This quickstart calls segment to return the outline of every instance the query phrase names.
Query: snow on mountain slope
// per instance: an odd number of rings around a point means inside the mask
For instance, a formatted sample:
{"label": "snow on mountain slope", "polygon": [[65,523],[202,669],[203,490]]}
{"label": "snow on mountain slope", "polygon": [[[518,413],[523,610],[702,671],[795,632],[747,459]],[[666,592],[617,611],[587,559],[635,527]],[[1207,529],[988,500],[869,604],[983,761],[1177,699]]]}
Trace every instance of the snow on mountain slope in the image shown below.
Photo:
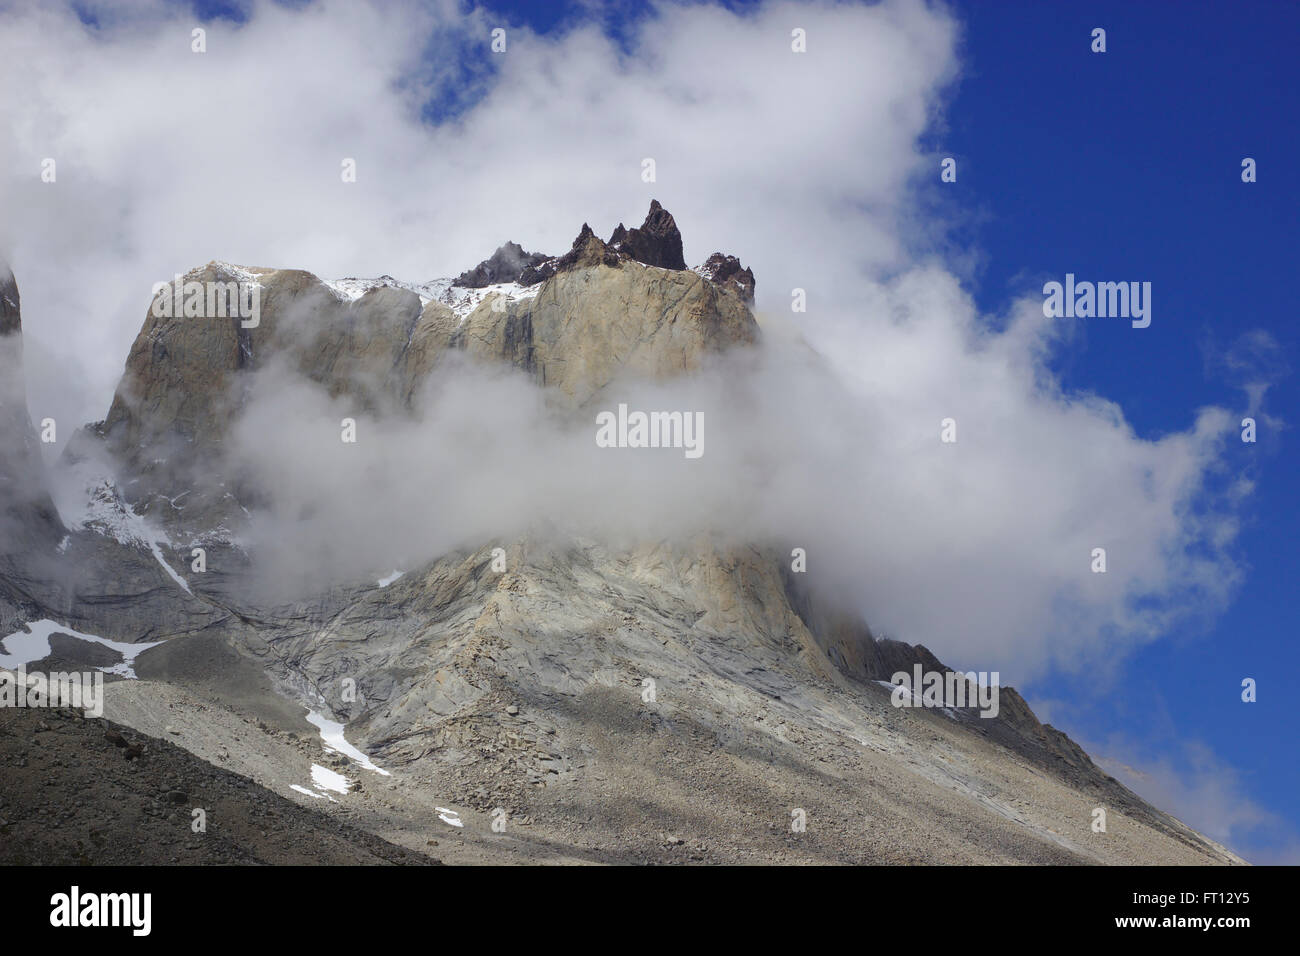
{"label": "snow on mountain slope", "polygon": [[116,652],[122,657],[121,662],[113,665],[98,667],[101,671],[128,679],[137,679],[133,666],[135,658],[142,652],[163,642],[135,643],[124,643],[81,632],[52,620],[29,621],[26,631],[19,631],[0,638],[0,666],[10,670],[15,670],[47,657],[51,652],[50,637],[54,634],[66,634],[80,640],[98,644]]}
{"label": "snow on mountain slope", "polygon": [[405,289],[417,293],[423,305],[436,301],[448,306],[462,322],[486,299],[496,296],[510,302],[532,298],[537,295],[541,285],[525,287],[515,282],[499,283],[477,288],[471,288],[454,285],[451,278],[437,279],[422,283],[402,281],[385,275],[374,279],[347,278],[339,279],[321,279],[343,302],[354,302],[371,289],[385,287]]}
{"label": "snow on mountain slope", "polygon": [[[56,504],[67,527],[105,535],[128,547],[142,547],[150,552],[159,565],[174,582],[188,593],[192,593],[190,585],[166,560],[160,546],[173,547],[166,531],[155,526],[143,516],[137,514],[124,499],[113,479],[82,467],[77,473],[82,481],[66,483],[64,493]],[[81,494],[68,494],[67,490],[79,486],[83,489]]]}

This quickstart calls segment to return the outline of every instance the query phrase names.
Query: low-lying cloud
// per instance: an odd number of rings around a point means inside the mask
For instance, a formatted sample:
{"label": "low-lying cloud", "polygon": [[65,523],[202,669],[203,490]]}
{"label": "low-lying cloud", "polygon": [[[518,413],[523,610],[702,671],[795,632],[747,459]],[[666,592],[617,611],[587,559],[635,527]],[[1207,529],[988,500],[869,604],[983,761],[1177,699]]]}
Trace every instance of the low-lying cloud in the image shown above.
{"label": "low-lying cloud", "polygon": [[[932,274],[928,293],[902,284],[881,292],[913,306],[933,297],[881,351],[828,358],[779,333],[710,361],[699,373],[664,383],[617,380],[579,411],[558,406],[523,373],[458,360],[439,368],[409,416],[368,417],[277,363],[259,372],[228,445],[232,466],[269,504],[250,524],[263,575],[299,590],[415,567],[449,551],[501,543],[541,530],[616,545],[648,540],[687,540],[704,531],[735,543],[759,542],[787,555],[797,546],[808,552],[809,581],[840,603],[863,611],[877,629],[919,641],[965,662],[997,664],[1024,678],[1050,661],[1075,666],[1160,634],[1181,615],[1199,613],[1225,599],[1234,581],[1222,516],[1189,513],[1231,422],[1223,411],[1205,411],[1192,431],[1149,442],[1133,437],[1112,405],[1095,399],[1070,400],[1043,388],[1037,364],[1025,359],[1052,329],[1028,302],[1004,335],[954,346],[941,367],[960,374],[957,381],[940,381],[928,365],[937,348],[975,331],[976,316],[950,279]],[[619,407],[697,417],[704,423],[702,454],[692,459],[679,448],[601,448],[601,417]],[[1107,573],[1091,570],[1096,546],[1108,552]],[[356,442],[341,441],[343,419],[356,420]],[[941,442],[944,418],[955,420],[956,442]]]}

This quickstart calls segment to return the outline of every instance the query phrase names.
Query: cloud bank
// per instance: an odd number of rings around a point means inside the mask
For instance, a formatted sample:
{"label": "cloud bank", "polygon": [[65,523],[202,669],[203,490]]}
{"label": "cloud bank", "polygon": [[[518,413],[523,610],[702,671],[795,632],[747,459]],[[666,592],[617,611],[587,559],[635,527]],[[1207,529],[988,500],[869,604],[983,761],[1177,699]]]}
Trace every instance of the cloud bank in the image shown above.
{"label": "cloud bank", "polygon": [[[981,316],[955,276],[917,243],[937,227],[918,215],[917,183],[937,176],[938,159],[919,148],[958,72],[958,28],[941,8],[893,0],[878,5],[770,4],[744,17],[715,7],[662,5],[623,52],[595,28],[547,37],[447,5],[321,3],[298,9],[255,3],[245,24],[207,23],[207,53],[191,53],[192,20],[170,8],[142,4],[88,28],[70,11],[22,5],[0,14],[0,81],[3,97],[0,248],[23,284],[32,413],[71,424],[102,417],[154,283],[214,258],[256,266],[305,268],[325,276],[389,274],[415,280],[460,273],[509,238],[531,250],[564,251],[584,218],[603,234],[659,199],[682,225],[688,264],[722,249],[753,267],[768,345],[747,366],[631,396],[632,402],[706,411],[709,450],[699,463],[665,459],[648,470],[596,452],[591,425],[555,420],[517,379],[465,373],[430,396],[418,421],[374,426],[372,453],[327,469],[318,455],[336,454],[338,408],[292,379],[267,383],[240,433],[250,467],[283,474],[287,492],[274,516],[296,530],[284,546],[316,557],[328,575],[472,538],[508,534],[542,513],[613,534],[697,528],[701,516],[808,551],[824,584],[857,603],[879,631],[926,645],[953,663],[1024,679],[1051,665],[1094,666],[1159,635],[1183,616],[1213,613],[1235,586],[1233,503],[1216,492],[1217,459],[1233,423],[1225,410],[1188,410],[1189,428],[1147,441],[1102,397],[1063,393],[1047,364],[1070,331],[1028,298],[1002,317]],[[271,441],[285,415],[331,423],[327,434],[298,429],[295,444]],[[465,108],[439,125],[427,121],[431,103]],[[508,27],[507,52],[490,52],[490,30]],[[1096,547],[1107,549],[1107,574],[1089,570]],[[41,182],[42,159],[57,159],[57,182]],[[793,28],[807,31],[807,53],[791,53]],[[805,290],[808,312],[791,313],[792,290]],[[945,418],[956,419],[957,442],[939,441]],[[642,181],[643,159],[655,159],[656,182]],[[339,176],[347,159],[356,160],[356,183]]]}

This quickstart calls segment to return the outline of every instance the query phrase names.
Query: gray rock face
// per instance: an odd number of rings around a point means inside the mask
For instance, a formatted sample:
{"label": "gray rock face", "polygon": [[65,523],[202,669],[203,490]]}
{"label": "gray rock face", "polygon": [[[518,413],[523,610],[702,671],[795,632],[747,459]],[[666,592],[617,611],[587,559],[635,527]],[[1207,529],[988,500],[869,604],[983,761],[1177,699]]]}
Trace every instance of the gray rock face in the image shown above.
{"label": "gray rock face", "polygon": [[588,224],[584,223],[569,252],[559,258],[556,262],[556,271],[562,271],[598,265],[617,267],[622,259],[617,250],[611,248],[597,237]]}
{"label": "gray rock face", "polygon": [[[854,815],[869,805],[886,820],[933,789],[960,798],[937,818],[924,818],[913,837],[926,847],[954,839],[979,850],[969,856],[936,854],[837,825],[836,847],[820,859],[929,862],[982,860],[1056,862],[1119,861],[1086,842],[1088,811],[1101,802],[1147,833],[1161,859],[1232,862],[1235,857],[1147,805],[1103,773],[1067,738],[1036,720],[1014,691],[1004,687],[999,718],[895,710],[875,682],[918,663],[927,669],[947,670],[923,648],[873,639],[863,625],[813,612],[771,552],[707,540],[610,551],[593,542],[557,542],[531,537],[507,546],[506,571],[495,571],[490,548],[444,557],[388,585],[335,593],[329,605],[280,609],[260,630],[262,666],[347,724],[349,738],[386,769],[401,770],[480,811],[506,805],[540,819],[576,805],[599,821],[627,816],[634,832],[680,801],[695,805],[694,832],[713,845],[726,830],[718,798],[771,812],[771,802],[788,799]],[[1005,781],[1028,774],[1077,797],[1076,820],[1040,825],[1016,808],[1022,793]],[[866,753],[918,775],[891,794],[878,778],[849,793],[834,781]],[[1018,847],[991,824],[1002,817],[1018,822],[1027,845]],[[777,778],[800,794],[764,793],[756,781]],[[787,778],[786,763],[797,755],[806,763]],[[952,741],[931,752],[920,741]],[[643,791],[642,772],[656,783]]]}
{"label": "gray rock face", "polygon": [[[21,313],[17,284],[7,268],[0,268],[0,439],[6,451],[0,459],[0,637],[20,630],[28,620],[55,619],[77,630],[128,643],[163,639],[195,632],[229,616],[226,612],[204,605],[178,585],[161,565],[162,560],[183,568],[185,559],[169,546],[122,535],[128,507],[105,492],[96,503],[89,529],[63,519],[50,494],[49,474],[41,461],[37,435],[28,413],[21,357]],[[86,666],[98,666],[103,647],[80,642]],[[92,443],[84,434],[68,444],[74,449]],[[78,655],[70,650],[63,658],[75,661]]]}
{"label": "gray rock face", "polygon": [[722,291],[693,273],[669,271],[624,261],[613,267],[601,261],[593,265],[575,265],[547,281],[535,297],[510,303],[502,314],[482,304],[457,331],[450,344],[483,359],[506,362],[533,375],[537,383],[555,389],[580,406],[592,400],[616,375],[628,374],[661,381],[695,370],[707,355],[729,348],[750,345],[758,340],[757,324],[739,296]]}

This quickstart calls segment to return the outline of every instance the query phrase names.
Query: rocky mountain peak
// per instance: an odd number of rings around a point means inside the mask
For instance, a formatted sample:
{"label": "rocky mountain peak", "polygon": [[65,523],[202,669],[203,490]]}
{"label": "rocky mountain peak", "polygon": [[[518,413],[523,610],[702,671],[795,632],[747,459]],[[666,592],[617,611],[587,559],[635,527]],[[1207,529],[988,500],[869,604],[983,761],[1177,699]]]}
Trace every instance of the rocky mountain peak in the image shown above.
{"label": "rocky mountain peak", "polygon": [[620,239],[617,229],[610,243],[619,242],[621,250],[630,258],[645,264],[673,270],[684,270],[686,266],[683,256],[683,246],[681,234],[672,215],[656,200],[652,200],[647,216],[641,227],[629,230]]}
{"label": "rocky mountain peak", "polygon": [[743,268],[740,259],[718,252],[710,256],[697,271],[708,280],[720,286],[734,288],[748,302],[753,302],[755,289],[755,279],[751,269]]}
{"label": "rocky mountain peak", "polygon": [[598,238],[588,224],[584,222],[582,228],[572,244],[570,251],[558,259],[555,266],[556,272],[561,272],[584,267],[600,265],[619,266],[619,254]]}
{"label": "rocky mountain peak", "polygon": [[470,288],[481,288],[495,284],[516,282],[525,286],[534,284],[546,278],[538,269],[552,257],[542,253],[529,253],[516,243],[507,241],[488,258],[460,275],[453,281],[453,285]]}
{"label": "rocky mountain peak", "polygon": [[[524,287],[536,285],[563,271],[599,265],[617,266],[625,260],[674,271],[686,271],[682,237],[674,218],[657,200],[652,200],[643,224],[630,230],[620,221],[607,241],[601,241],[588,223],[584,223],[568,252],[557,258],[538,252],[530,253],[514,242],[506,242],[489,257],[454,279],[452,285],[465,288],[480,288],[503,283],[514,283]],[[752,271],[743,268],[737,257],[716,253],[697,272],[718,286],[737,291],[746,302],[752,303],[755,283]]]}

